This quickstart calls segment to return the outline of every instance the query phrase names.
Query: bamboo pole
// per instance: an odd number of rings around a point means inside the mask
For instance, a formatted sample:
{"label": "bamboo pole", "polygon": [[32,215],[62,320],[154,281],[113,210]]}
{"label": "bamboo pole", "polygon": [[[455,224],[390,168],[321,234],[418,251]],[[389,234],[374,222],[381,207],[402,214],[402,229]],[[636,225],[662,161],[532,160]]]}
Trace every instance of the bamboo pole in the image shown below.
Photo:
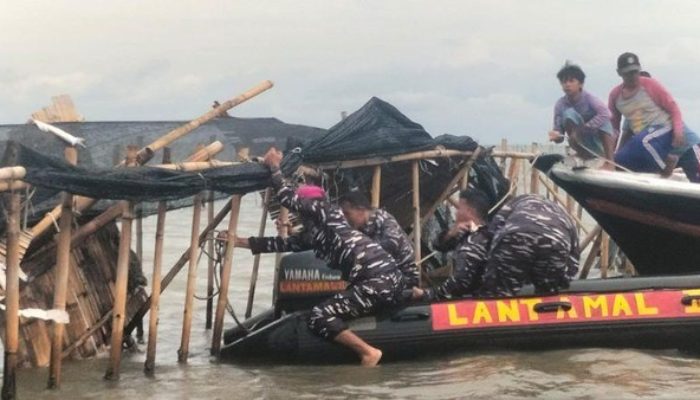
{"label": "bamboo pole", "polygon": [[583,251],[596,237],[601,231],[603,229],[599,226],[601,225],[596,225],[581,241],[579,245],[579,246],[580,251]]}
{"label": "bamboo pole", "polygon": [[[152,158],[154,152],[166,146],[174,141],[191,132],[194,128],[191,129],[187,128],[196,125],[195,128],[210,119],[216,117],[215,113],[208,119],[200,121],[199,120],[215,111],[214,109],[201,117],[166,134],[147,146],[138,151],[137,158],[137,162],[140,166]],[[61,206],[59,205],[51,211],[30,230],[31,239],[37,237],[47,231],[60,216]],[[91,207],[97,200],[81,196],[75,196],[75,209],[78,213]],[[233,105],[232,107],[248,99],[247,95],[255,92],[266,85],[262,84],[257,87],[236,98],[228,101],[230,102],[243,97],[243,100]],[[200,150],[205,153],[212,150],[205,148]],[[266,90],[273,85],[271,82],[267,81],[270,86],[263,90]],[[185,160],[188,161],[201,161],[199,160]],[[197,152],[194,156],[201,155]],[[258,92],[252,95],[256,95],[262,92]],[[226,101],[222,106],[228,103]]]}
{"label": "bamboo pole", "polygon": [[[113,311],[112,314],[112,326],[110,356],[110,363],[105,375],[105,379],[112,380],[118,380],[120,376],[120,368],[123,336],[126,313],[126,300],[132,229],[134,207],[133,203],[126,201],[120,201],[119,203],[123,208],[121,229],[116,270]],[[127,150],[126,166],[131,166],[135,164],[136,158],[136,147],[128,145]]]}
{"label": "bamboo pole", "polygon": [[451,197],[449,197],[446,199],[448,203],[454,207],[455,209],[459,207],[459,205],[458,201]]}
{"label": "bamboo pole", "polygon": [[68,357],[71,353],[71,352],[79,347],[99,329],[110,320],[113,311],[114,310],[110,309],[96,323],[78,337],[76,340],[63,350],[62,359]]}
{"label": "bamboo pole", "polygon": [[482,149],[479,146],[474,152],[448,184],[435,203],[429,208],[425,214],[423,214],[420,220],[420,226],[424,225],[427,220],[431,217],[439,205],[443,203],[447,199],[456,191],[456,186],[467,176],[469,171],[478,157]]}
{"label": "bamboo pole", "polygon": [[[505,153],[506,152],[508,151],[508,142],[506,138],[502,138],[500,148],[501,146],[501,151]],[[500,165],[501,173],[502,171],[505,175],[506,164],[508,159],[508,157],[504,157],[501,160]]]}
{"label": "bamboo pole", "polygon": [[26,169],[21,166],[13,166],[11,167],[6,167],[0,168],[0,180],[19,180],[23,179],[26,175]]}
{"label": "bamboo pole", "polygon": [[[71,351],[79,346],[106,323],[112,315],[113,310],[109,310],[104,316],[65,350],[62,357],[66,357]],[[169,285],[188,260],[189,258],[189,249],[187,249],[172,267],[161,281],[159,293],[162,293]],[[203,242],[212,230],[223,220],[230,210],[230,204],[228,201],[216,215],[214,220],[208,225],[200,235],[199,240],[199,245]],[[126,334],[130,334],[136,326],[136,321],[142,318],[149,310],[152,303],[152,294],[142,306],[137,311],[132,319],[127,325],[125,329]]]}
{"label": "bamboo pole", "polygon": [[[254,260],[250,284],[249,288],[248,299],[245,314],[246,319],[252,315],[252,310],[258,276],[261,254],[259,253],[254,256]],[[265,192],[263,201],[262,210],[258,234],[258,237],[264,237],[268,211],[268,205],[272,192],[269,187]]]}
{"label": "bamboo pole", "polygon": [[[68,282],[70,263],[70,253],[71,249],[70,244],[73,215],[72,211],[73,201],[73,197],[71,193],[65,192],[63,194],[62,211],[59,223],[59,232],[57,249],[56,253],[55,282],[53,305],[53,309],[64,311],[66,304],[66,300],[68,289]],[[48,383],[48,389],[56,389],[60,387],[61,383],[61,368],[63,344],[63,336],[65,328],[64,324],[59,322],[54,322],[51,350]],[[76,147],[65,147],[65,158],[68,163],[72,165],[76,165],[78,156]]]}
{"label": "bamboo pole", "polygon": [[231,202],[231,211],[228,224],[226,248],[222,268],[221,282],[216,309],[212,339],[211,355],[218,355],[221,345],[221,340],[223,328],[223,320],[226,307],[228,300],[228,294],[233,258],[233,252],[235,244],[233,238],[235,238],[239,216],[241,197],[237,195],[232,197]]}
{"label": "bamboo pole", "polygon": [[[151,298],[147,350],[146,359],[144,365],[144,372],[148,375],[153,375],[155,371],[155,361],[157,341],[157,335],[159,307],[161,288],[161,278],[162,260],[164,241],[164,230],[167,211],[167,201],[160,201],[158,205],[153,264],[153,273],[151,279]],[[171,153],[169,148],[165,147],[163,154],[163,163],[170,162]]]}
{"label": "bamboo pole", "polygon": [[17,352],[19,348],[19,301],[20,297],[19,288],[20,252],[19,234],[20,228],[20,195],[16,192],[12,192],[7,195],[8,207],[8,214],[6,240],[7,255],[6,260],[6,283],[5,288],[6,296],[5,303],[6,307],[5,316],[5,348],[3,375],[2,400],[16,399],[16,380]]}
{"label": "bamboo pole", "polygon": [[195,162],[185,162],[179,163],[163,164],[153,165],[152,167],[164,169],[181,171],[186,172],[192,172],[205,170],[209,169],[222,167],[242,164],[238,162],[229,162],[214,160],[209,161]]}
{"label": "bamboo pole", "polygon": [[373,172],[372,186],[371,197],[372,195],[371,204],[372,207],[377,208],[380,206],[381,190],[381,177],[382,169],[381,165],[375,165]]}
{"label": "bamboo pole", "polygon": [[[417,264],[421,259],[421,224],[420,201],[420,177],[419,160],[412,161],[412,199],[414,215],[414,225],[412,234],[413,234],[415,258]],[[419,288],[422,281],[422,267],[419,263],[419,283]]]}
{"label": "bamboo pole", "polygon": [[[207,252],[209,256],[207,258],[207,293],[205,319],[205,330],[212,329],[213,313],[214,282],[215,280],[215,267],[214,254],[215,250],[213,233],[209,235],[207,243]],[[208,191],[207,206],[207,225],[213,221],[214,217],[214,205],[215,195],[214,191]],[[209,141],[213,143],[216,142],[216,135],[211,135]],[[208,161],[213,163],[218,161],[213,159],[213,155],[209,155]]]}
{"label": "bamboo pole", "polygon": [[273,83],[267,79],[256,86],[241,94],[220,104],[218,107],[212,109],[194,120],[171,131],[140,150],[137,156],[140,164],[143,164],[152,158],[153,154],[158,150],[166,146],[204,124],[215,118],[224,114],[225,112],[273,87]]}
{"label": "bamboo pole", "polygon": [[[565,200],[561,198],[561,197],[554,189],[553,185],[545,179],[542,175],[538,175],[538,178],[545,187],[548,193],[552,195],[553,200],[564,206],[566,205]],[[583,224],[581,220],[577,216],[573,214],[568,215],[573,219],[575,223],[579,225],[584,233],[588,233],[589,231]]]}
{"label": "bamboo pole", "polygon": [[29,188],[31,186],[27,183],[22,181],[0,181],[0,192],[11,190],[17,190]]}
{"label": "bamboo pole", "polygon": [[[539,194],[539,171],[535,168],[533,164],[531,164],[531,169],[530,194]],[[537,143],[532,143],[531,147],[531,151],[534,155],[538,153],[538,147]]]}
{"label": "bamboo pole", "polygon": [[594,243],[585,261],[578,279],[586,279],[592,266],[595,259],[598,255],[601,246],[602,240],[602,232],[597,235]]}
{"label": "bamboo pole", "polygon": [[185,303],[183,315],[183,325],[182,330],[181,345],[178,351],[178,362],[183,364],[187,362],[193,313],[193,305],[196,283],[197,264],[200,250],[199,241],[199,230],[201,217],[202,199],[201,193],[194,196],[191,236],[189,262]]}
{"label": "bamboo pole", "polygon": [[[314,164],[314,166],[320,169],[327,170],[372,166],[403,161],[410,161],[422,159],[440,158],[460,156],[469,156],[474,152],[470,151],[451,150],[442,148],[435,148],[437,149],[403,154],[395,156],[383,157],[378,157],[363,159],[340,161]],[[494,150],[489,154],[495,158],[532,159],[534,153],[509,151]]]}
{"label": "bamboo pole", "polygon": [[511,185],[515,186],[517,191],[517,184],[518,178],[517,180],[518,171],[520,164],[520,160],[516,159],[511,159],[511,162],[509,166],[508,173],[508,178],[510,182]]}
{"label": "bamboo pole", "polygon": [[609,256],[609,235],[603,231],[601,235],[600,262],[601,278],[608,278]]}
{"label": "bamboo pole", "polygon": [[[215,266],[213,256],[214,258],[214,240],[213,235],[209,235],[209,239],[207,243],[207,251],[209,255],[207,267],[207,298],[206,303],[205,330],[212,329],[213,300],[214,292],[214,282]],[[210,224],[214,218],[214,200],[215,196],[213,191],[208,191],[207,212],[207,223]]]}
{"label": "bamboo pole", "polygon": [[376,157],[365,159],[351,160],[314,164],[318,169],[340,169],[380,165],[394,162],[409,161],[431,158],[440,158],[458,156],[468,156],[473,153],[470,151],[451,150],[442,148],[435,148],[437,149],[416,152],[386,157]]}
{"label": "bamboo pole", "polygon": [[[283,238],[287,238],[289,234],[289,211],[286,207],[281,207],[278,216],[278,222],[277,226],[278,236]],[[273,281],[273,292],[272,294],[273,304],[275,304],[277,300],[278,292],[278,284],[280,268],[282,253],[278,252],[275,255],[275,265]]]}
{"label": "bamboo pole", "polygon": [[[71,239],[71,245],[75,246],[81,242],[86,237],[92,234],[121,215],[121,206],[118,204],[109,208],[88,222],[79,227]],[[197,151],[187,158],[185,162],[200,162],[203,157],[210,156],[208,152]],[[219,147],[219,152],[222,150]]]}

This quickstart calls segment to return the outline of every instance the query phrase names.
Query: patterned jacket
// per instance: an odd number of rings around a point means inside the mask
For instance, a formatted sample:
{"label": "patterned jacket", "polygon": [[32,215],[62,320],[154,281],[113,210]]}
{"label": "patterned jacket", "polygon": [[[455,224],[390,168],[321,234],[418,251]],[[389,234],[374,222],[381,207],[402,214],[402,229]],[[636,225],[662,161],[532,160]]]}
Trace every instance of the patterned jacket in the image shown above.
{"label": "patterned jacket", "polygon": [[281,205],[298,214],[308,227],[303,235],[293,235],[286,239],[280,238],[249,238],[252,253],[313,250],[316,257],[325,261],[331,268],[340,270],[344,279],[354,283],[387,273],[396,272],[396,261],[376,242],[350,226],[341,210],[324,199],[300,199],[293,189],[285,184],[280,173],[273,173],[272,178],[273,185]]}

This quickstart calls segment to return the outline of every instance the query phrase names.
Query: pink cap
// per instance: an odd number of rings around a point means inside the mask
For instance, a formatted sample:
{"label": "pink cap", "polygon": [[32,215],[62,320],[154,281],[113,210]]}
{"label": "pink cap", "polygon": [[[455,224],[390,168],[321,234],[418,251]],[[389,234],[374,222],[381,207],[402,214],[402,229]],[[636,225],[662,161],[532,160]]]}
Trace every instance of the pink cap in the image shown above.
{"label": "pink cap", "polygon": [[324,198],[326,195],[325,191],[322,187],[314,185],[301,185],[296,191],[297,196],[303,199],[309,199]]}

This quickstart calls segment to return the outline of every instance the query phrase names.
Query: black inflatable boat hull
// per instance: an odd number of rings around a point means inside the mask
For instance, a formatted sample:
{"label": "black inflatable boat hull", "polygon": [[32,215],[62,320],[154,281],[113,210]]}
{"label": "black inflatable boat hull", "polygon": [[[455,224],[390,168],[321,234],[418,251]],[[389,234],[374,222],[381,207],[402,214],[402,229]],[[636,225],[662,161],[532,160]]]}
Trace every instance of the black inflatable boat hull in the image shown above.
{"label": "black inflatable boat hull", "polygon": [[[390,314],[363,318],[351,322],[351,328],[365,340],[383,350],[385,360],[416,357],[422,355],[473,349],[549,349],[579,347],[616,347],[657,349],[670,348],[696,349],[700,326],[700,276],[616,279],[573,282],[571,290],[559,295],[543,297],[530,296],[496,299],[469,299],[410,306]],[[227,334],[229,340],[219,354],[222,360],[239,361],[264,358],[290,361],[338,362],[355,359],[354,355],[341,346],[317,338],[306,327],[306,312],[298,311],[276,319],[270,315],[269,322],[244,336]]]}

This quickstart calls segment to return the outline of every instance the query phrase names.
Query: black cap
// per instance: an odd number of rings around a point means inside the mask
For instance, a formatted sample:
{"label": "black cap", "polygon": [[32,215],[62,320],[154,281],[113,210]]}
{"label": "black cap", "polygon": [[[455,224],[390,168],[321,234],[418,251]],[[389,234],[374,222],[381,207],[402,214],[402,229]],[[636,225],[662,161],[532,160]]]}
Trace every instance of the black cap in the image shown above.
{"label": "black cap", "polygon": [[634,71],[641,71],[641,65],[638,56],[630,52],[627,52],[620,55],[617,60],[617,72],[621,74]]}

